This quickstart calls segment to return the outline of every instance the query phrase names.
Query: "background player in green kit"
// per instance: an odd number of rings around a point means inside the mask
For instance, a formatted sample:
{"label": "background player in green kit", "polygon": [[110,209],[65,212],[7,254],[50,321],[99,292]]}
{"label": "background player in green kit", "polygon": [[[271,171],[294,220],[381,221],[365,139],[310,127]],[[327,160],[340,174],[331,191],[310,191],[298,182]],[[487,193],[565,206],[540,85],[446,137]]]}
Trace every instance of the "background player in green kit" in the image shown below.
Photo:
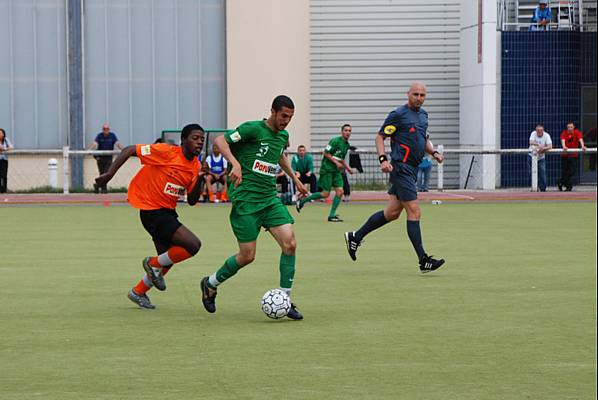
{"label": "background player in green kit", "polygon": [[[243,267],[254,261],[256,252],[256,243],[261,227],[266,228],[278,243],[282,251],[280,258],[280,288],[290,295],[295,273],[295,258],[296,242],[292,226],[294,221],[287,209],[277,196],[275,175],[278,165],[292,179],[299,194],[305,196],[309,192],[294,174],[283,152],[289,138],[288,132],[284,130],[294,115],[294,104],[288,96],[276,96],[272,104],[271,114],[268,119],[243,123],[234,131],[216,138],[215,143],[229,163],[229,196],[232,203],[230,222],[239,246],[239,252],[228,258],[216,272],[203,278],[200,283],[204,308],[212,314],[216,311],[215,300],[218,286],[233,276]],[[304,319],[293,302],[287,317],[296,320]]]}
{"label": "background player in green kit", "polygon": [[318,184],[320,191],[312,194],[308,197],[297,200],[296,205],[297,212],[300,212],[304,205],[309,201],[328,197],[332,188],[336,190],[328,218],[328,222],[343,222],[336,213],[338,207],[342,200],[343,192],[343,182],[342,173],[346,171],[351,174],[355,172],[345,163],[345,158],[350,146],[349,141],[352,131],[351,125],[346,124],[341,127],[341,136],[334,137],[329,142],[324,151],[323,156]]}

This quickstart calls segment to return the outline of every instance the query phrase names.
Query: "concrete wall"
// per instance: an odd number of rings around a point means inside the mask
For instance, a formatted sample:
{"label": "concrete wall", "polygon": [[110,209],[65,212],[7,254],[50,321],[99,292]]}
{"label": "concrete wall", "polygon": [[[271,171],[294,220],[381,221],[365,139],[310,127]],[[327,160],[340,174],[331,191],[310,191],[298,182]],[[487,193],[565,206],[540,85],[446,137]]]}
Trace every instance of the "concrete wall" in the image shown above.
{"label": "concrete wall", "polygon": [[226,0],[227,91],[227,127],[232,128],[245,121],[259,119],[270,116],[270,108],[273,98],[280,94],[285,94],[292,98],[295,104],[295,117],[288,127],[292,149],[299,144],[309,145],[310,124],[309,25],[309,0]]}
{"label": "concrete wall", "polygon": [[[473,147],[481,149],[492,149],[499,148],[500,138],[498,107],[500,103],[499,76],[500,53],[499,34],[496,30],[496,4],[494,0],[462,0],[461,7],[460,108],[460,147]],[[496,187],[497,177],[499,173],[497,169],[497,156],[489,155],[485,156],[476,156],[468,186],[472,189],[492,189]],[[460,179],[462,188],[466,179],[472,156],[462,156],[460,164]],[[478,14],[480,2],[482,3],[482,17],[480,22]],[[478,53],[479,40],[481,40],[481,59]],[[481,26],[481,38],[478,30]]]}

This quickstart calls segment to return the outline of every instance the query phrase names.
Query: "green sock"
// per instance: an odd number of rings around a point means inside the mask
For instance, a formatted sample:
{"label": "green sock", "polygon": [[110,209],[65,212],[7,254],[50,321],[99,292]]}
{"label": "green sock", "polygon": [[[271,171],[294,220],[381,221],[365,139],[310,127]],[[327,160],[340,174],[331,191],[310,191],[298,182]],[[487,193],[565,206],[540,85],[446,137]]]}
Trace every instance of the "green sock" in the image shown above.
{"label": "green sock", "polygon": [[295,273],[295,263],[296,255],[285,255],[283,252],[280,257],[280,262],[279,266],[280,274],[280,288],[291,290]]}
{"label": "green sock", "polygon": [[335,196],[333,200],[332,205],[330,211],[329,217],[332,217],[336,215],[336,211],[341,202],[341,197],[339,197]]}
{"label": "green sock", "polygon": [[301,205],[303,205],[308,202],[312,200],[316,200],[322,198],[322,196],[320,192],[316,192],[307,197],[300,200]]}
{"label": "green sock", "polygon": [[[211,282],[210,278],[209,284],[214,288],[236,274],[241,267],[236,261],[236,255],[232,255],[234,256],[229,257],[213,276],[215,278],[216,282]],[[217,282],[218,285],[213,284]]]}

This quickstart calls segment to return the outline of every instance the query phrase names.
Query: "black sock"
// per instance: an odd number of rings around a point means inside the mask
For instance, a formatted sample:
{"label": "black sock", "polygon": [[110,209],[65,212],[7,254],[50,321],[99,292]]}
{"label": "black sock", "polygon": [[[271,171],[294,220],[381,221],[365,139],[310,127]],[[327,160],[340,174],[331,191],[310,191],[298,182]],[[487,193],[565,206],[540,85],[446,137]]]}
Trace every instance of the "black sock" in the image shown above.
{"label": "black sock", "polygon": [[412,245],[416,252],[419,260],[426,256],[425,250],[424,250],[423,246],[419,221],[407,220],[407,229],[408,235]]}
{"label": "black sock", "polygon": [[380,211],[371,215],[369,218],[359,230],[355,232],[355,238],[360,241],[369,233],[375,230],[388,223],[384,215],[384,211]]}

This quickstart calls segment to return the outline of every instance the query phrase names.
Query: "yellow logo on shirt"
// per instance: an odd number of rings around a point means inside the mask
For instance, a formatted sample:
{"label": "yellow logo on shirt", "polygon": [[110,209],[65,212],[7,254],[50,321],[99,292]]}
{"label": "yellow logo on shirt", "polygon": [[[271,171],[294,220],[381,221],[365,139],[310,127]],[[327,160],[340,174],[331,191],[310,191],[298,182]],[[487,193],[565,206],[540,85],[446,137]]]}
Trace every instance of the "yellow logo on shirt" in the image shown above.
{"label": "yellow logo on shirt", "polygon": [[396,127],[392,125],[389,125],[384,128],[384,134],[388,136],[389,136],[393,135],[396,131]]}

